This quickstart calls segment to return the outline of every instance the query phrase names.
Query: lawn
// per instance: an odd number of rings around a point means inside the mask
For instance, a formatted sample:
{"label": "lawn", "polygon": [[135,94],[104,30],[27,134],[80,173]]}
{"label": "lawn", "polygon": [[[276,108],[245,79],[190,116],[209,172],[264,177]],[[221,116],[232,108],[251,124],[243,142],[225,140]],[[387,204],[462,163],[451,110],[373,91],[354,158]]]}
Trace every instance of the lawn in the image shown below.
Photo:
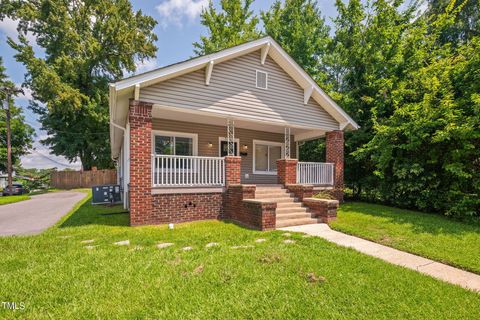
{"label": "lawn", "polygon": [[337,221],[330,225],[333,229],[364,238],[402,250],[410,252],[471,271],[480,273],[480,225],[476,223],[465,223],[447,218],[443,216],[399,209],[380,205],[353,202],[342,204],[338,213]]}
{"label": "lawn", "polygon": [[28,200],[31,198],[27,195],[19,195],[17,196],[0,196],[0,205],[2,205],[19,202],[22,201]]}
{"label": "lawn", "polygon": [[[128,215],[119,207],[93,207],[86,201],[56,226],[37,236],[10,238],[0,238],[0,301],[23,302],[25,309],[15,311],[0,309],[0,318],[59,319],[144,319],[233,319],[238,318],[261,319],[386,319],[397,318],[420,319],[480,319],[480,295],[420,274],[327,242],[322,239],[277,231],[271,232],[259,232],[243,228],[231,223],[214,221],[179,224],[171,231],[166,226],[128,227]],[[129,239],[131,245],[117,246],[112,243]],[[160,249],[157,243],[171,242],[172,246]],[[207,247],[213,241],[219,245]],[[183,247],[193,247],[188,252]],[[95,240],[87,244],[84,240]],[[265,242],[255,242],[262,238]]]}

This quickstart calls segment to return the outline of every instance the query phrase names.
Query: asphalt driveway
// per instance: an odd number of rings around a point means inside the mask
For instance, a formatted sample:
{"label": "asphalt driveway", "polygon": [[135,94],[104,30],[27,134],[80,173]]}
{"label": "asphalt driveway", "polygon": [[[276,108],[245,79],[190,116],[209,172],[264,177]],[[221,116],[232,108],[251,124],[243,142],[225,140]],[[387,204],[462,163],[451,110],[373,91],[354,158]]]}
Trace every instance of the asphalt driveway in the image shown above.
{"label": "asphalt driveway", "polygon": [[0,205],[0,236],[24,235],[39,234],[47,228],[55,224],[58,220],[72,209],[76,203],[83,199],[87,194],[75,191],[65,191],[63,192],[56,192],[33,196],[30,200],[4,205]]}

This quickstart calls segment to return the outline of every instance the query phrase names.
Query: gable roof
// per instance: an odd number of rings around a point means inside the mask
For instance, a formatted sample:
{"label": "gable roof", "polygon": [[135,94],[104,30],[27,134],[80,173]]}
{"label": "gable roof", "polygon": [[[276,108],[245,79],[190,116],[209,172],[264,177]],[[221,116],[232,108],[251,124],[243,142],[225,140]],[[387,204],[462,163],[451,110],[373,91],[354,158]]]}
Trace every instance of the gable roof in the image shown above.
{"label": "gable roof", "polygon": [[274,39],[268,36],[263,38],[249,42],[214,53],[194,58],[150,71],[123,79],[110,85],[110,108],[111,116],[116,103],[116,97],[118,94],[135,91],[135,87],[141,88],[200,69],[205,68],[207,64],[212,63],[217,64],[261,49],[263,53],[267,54],[282,68],[321,106],[335,119],[340,123],[340,129],[354,130],[359,128],[358,124],[334,101],[321,89],[318,85],[281,47]]}

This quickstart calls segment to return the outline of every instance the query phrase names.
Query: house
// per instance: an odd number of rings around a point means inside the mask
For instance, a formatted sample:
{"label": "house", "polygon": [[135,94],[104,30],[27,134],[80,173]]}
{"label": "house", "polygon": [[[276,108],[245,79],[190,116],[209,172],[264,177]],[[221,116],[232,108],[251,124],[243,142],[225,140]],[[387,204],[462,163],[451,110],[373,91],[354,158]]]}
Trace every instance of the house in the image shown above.
{"label": "house", "polygon": [[[324,187],[341,200],[343,196],[343,133],[347,130],[356,130],[358,126],[271,37],[267,37],[244,44],[130,77],[111,84],[109,89],[111,154],[118,164],[118,179],[123,189],[124,206],[129,209],[131,225],[157,224],[205,219],[231,219],[263,230],[288,225],[327,221],[334,216],[336,201],[317,201],[311,198],[315,188]],[[301,142],[326,136],[326,163],[303,163],[296,160]]]}

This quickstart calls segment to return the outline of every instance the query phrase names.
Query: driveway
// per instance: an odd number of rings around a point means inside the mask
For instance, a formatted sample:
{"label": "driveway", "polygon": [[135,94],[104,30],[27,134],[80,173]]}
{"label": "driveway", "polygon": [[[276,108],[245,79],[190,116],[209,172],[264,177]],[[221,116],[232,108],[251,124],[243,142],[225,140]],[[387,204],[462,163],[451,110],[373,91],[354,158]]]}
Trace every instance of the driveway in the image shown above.
{"label": "driveway", "polygon": [[25,235],[31,235],[40,233],[49,227],[55,224],[58,220],[72,209],[76,203],[83,199],[86,195],[85,193],[73,191],[67,191],[63,192],[56,192],[33,196],[30,200],[0,206],[0,236]]}

